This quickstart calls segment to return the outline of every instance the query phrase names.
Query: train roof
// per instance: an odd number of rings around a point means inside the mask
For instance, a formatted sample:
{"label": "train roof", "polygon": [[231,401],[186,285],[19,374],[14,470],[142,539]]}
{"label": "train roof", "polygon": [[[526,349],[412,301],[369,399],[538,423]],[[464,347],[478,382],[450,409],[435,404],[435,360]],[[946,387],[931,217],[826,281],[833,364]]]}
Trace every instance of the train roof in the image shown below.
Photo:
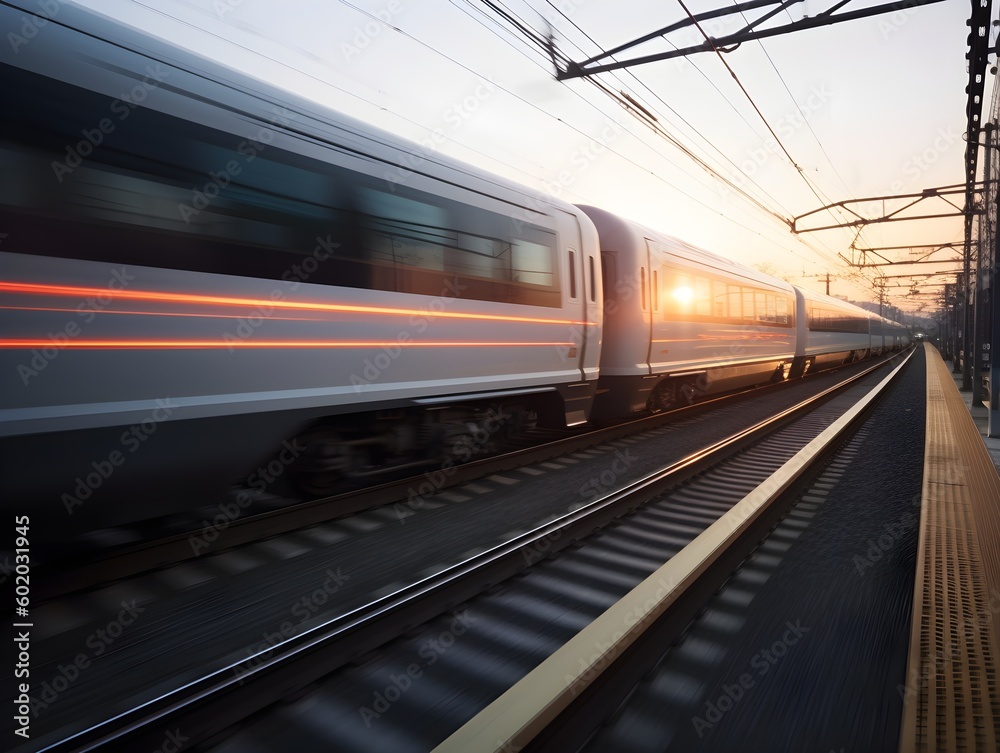
{"label": "train roof", "polygon": [[791,292],[793,287],[790,283],[766,274],[720,255],[700,248],[675,237],[619,216],[602,208],[585,205],[577,205],[597,224],[600,231],[600,224],[616,224],[621,231],[630,232],[641,237],[656,241],[668,247],[670,253],[697,264],[736,274],[753,281],[759,282]]}
{"label": "train roof", "polygon": [[[265,119],[272,114],[268,106],[283,108],[294,113],[294,129],[284,128],[300,137],[319,140],[338,147],[349,147],[363,141],[373,152],[365,155],[402,171],[401,175],[413,174],[453,183],[534,212],[544,212],[546,206],[578,214],[568,202],[448,156],[368,124],[312,100],[286,91],[272,84],[175,45],[91,9],[60,3],[56,12],[46,22],[46,30],[18,47],[3,45],[0,61],[83,87],[103,91],[94,81],[110,71],[141,81],[146,74],[143,62],[131,57],[136,54],[187,73],[182,81],[166,80],[159,87],[214,104],[220,108]],[[5,0],[0,6],[0,16],[6,10],[12,23],[21,24],[24,16],[13,9],[38,16],[37,5],[23,0]],[[70,41],[52,32],[51,25],[78,32]],[[152,97],[144,105],[160,109]],[[121,91],[104,91],[108,96],[117,96]]]}
{"label": "train roof", "polygon": [[862,312],[868,317],[877,316],[866,310],[840,298],[823,294],[806,288],[798,288],[802,293],[805,299],[809,301],[813,301],[837,308]]}

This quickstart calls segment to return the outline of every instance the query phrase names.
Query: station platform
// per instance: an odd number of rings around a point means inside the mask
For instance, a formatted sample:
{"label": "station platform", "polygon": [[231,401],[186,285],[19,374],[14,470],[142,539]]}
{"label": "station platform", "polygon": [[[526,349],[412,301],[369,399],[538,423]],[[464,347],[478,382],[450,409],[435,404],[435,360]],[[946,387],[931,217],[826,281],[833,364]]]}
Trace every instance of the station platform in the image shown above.
{"label": "station platform", "polygon": [[972,390],[961,390],[962,376],[961,372],[955,374],[952,362],[947,362],[948,367],[951,371],[952,378],[964,401],[976,426],[982,437],[995,467],[1000,471],[1000,438],[991,438],[987,436],[988,410],[980,401],[974,401]]}
{"label": "station platform", "polygon": [[948,366],[934,347],[926,343],[927,404],[924,469],[911,635],[905,685],[898,688],[904,699],[900,751],[995,751],[1000,750],[1000,553],[1000,476],[968,407],[971,394],[964,399]]}

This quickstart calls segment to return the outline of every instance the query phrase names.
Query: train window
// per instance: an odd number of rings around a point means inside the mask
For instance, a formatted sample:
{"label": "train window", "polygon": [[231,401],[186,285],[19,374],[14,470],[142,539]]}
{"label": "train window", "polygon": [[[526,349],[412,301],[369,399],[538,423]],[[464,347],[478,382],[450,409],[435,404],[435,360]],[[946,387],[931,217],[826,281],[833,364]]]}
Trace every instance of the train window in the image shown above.
{"label": "train window", "polygon": [[810,306],[807,310],[809,329],[816,331],[844,332],[857,333],[868,333],[868,321],[866,317],[843,311],[823,308],[816,306]]}
{"label": "train window", "polygon": [[659,281],[658,270],[652,270],[652,308],[654,312],[659,310]]}
{"label": "train window", "polygon": [[679,271],[668,268],[664,270],[664,306],[665,318],[690,316],[693,312],[695,291],[691,278]]}
{"label": "train window", "polygon": [[786,297],[772,292],[739,285],[720,278],[692,274],[666,266],[663,271],[664,318],[703,320],[733,324],[754,322],[782,326],[790,326],[791,318]]}
{"label": "train window", "polygon": [[[392,291],[556,307],[562,306],[553,231],[529,223],[513,222],[508,214],[396,183],[388,190],[386,179],[283,149],[275,131],[265,144],[138,106],[130,111],[128,126],[110,131],[80,166],[61,175],[48,205],[29,200],[30,189],[0,205],[0,225],[17,228],[12,237],[32,238],[32,245],[9,250],[121,263],[315,283]],[[13,161],[26,182],[32,181],[31,161],[46,167],[36,174],[52,176],[50,164],[62,164],[66,144],[79,141],[79,133],[113,112],[109,97],[6,66],[0,74],[11,117],[4,120],[1,137],[21,159]],[[303,262],[311,257],[310,269],[303,277]]]}
{"label": "train window", "polygon": [[542,287],[555,288],[555,274],[553,266],[552,246],[554,242],[551,235],[544,242],[535,242],[521,238],[516,238],[511,241],[512,257],[512,273],[511,280],[515,283],[522,285],[536,285]]}
{"label": "train window", "polygon": [[755,310],[755,319],[759,322],[765,322],[767,313],[766,294],[762,291],[754,291]]}
{"label": "train window", "polygon": [[711,281],[707,278],[699,276],[695,278],[695,314],[699,316],[711,316]]}
{"label": "train window", "polygon": [[742,316],[741,295],[740,286],[728,285],[728,315],[731,320],[735,321],[739,321]]}
{"label": "train window", "polygon": [[640,267],[640,280],[641,302],[641,307],[644,312],[646,309],[646,275],[644,267]]}
{"label": "train window", "polygon": [[375,283],[372,287],[429,295],[441,295],[449,279],[460,280],[463,297],[524,303],[538,303],[540,299],[532,294],[546,288],[553,290],[552,241],[527,228],[523,228],[518,237],[510,237],[501,215],[414,191],[415,196],[392,194],[361,186],[357,191],[360,214],[357,220],[362,229],[362,255],[371,265],[392,271],[392,285]]}
{"label": "train window", "polygon": [[595,262],[593,256],[588,256],[589,267],[590,289],[590,299],[592,302],[596,302],[596,285]]}
{"label": "train window", "polygon": [[569,267],[569,282],[570,290],[569,294],[570,298],[575,299],[577,298],[577,290],[575,262],[575,253],[572,249],[568,251]]}
{"label": "train window", "polygon": [[712,316],[720,318],[726,318],[727,314],[728,302],[727,287],[726,283],[720,280],[713,280],[713,289],[714,293],[713,297]]}

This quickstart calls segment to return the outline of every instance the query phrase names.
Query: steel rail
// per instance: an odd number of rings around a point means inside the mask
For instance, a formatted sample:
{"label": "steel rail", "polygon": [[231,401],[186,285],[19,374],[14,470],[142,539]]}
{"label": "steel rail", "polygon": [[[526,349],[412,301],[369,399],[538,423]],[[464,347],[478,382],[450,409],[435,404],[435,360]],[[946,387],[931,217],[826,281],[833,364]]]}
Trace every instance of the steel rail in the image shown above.
{"label": "steel rail", "polygon": [[[193,530],[153,540],[105,549],[92,556],[47,562],[35,566],[37,580],[35,599],[39,603],[95,587],[103,583],[196,559],[206,553],[194,551],[190,538],[199,531]],[[442,490],[500,472],[554,458],[598,444],[654,429],[669,423],[720,408],[752,396],[768,395],[802,382],[796,379],[739,391],[673,410],[636,419],[454,466],[440,486]],[[405,500],[409,488],[426,480],[420,474],[324,498],[294,504],[284,508],[244,516],[230,522],[211,544],[211,552],[217,552]],[[834,371],[827,370],[807,375],[803,379],[814,378]],[[891,360],[891,356],[879,360],[876,366]]]}
{"label": "steel rail", "polygon": [[45,751],[135,750],[158,745],[165,727],[183,729],[185,737],[203,741],[260,709],[298,691],[323,676],[528,567],[526,553],[535,550],[541,542],[550,553],[562,549],[693,476],[791,422],[884,366],[882,362],[753,426],[736,433],[630,485],[395,592],[327,622],[266,651],[220,669],[135,708],[101,722],[41,749]]}
{"label": "steel rail", "polygon": [[[434,753],[485,753],[489,751],[546,750],[554,738],[565,744],[566,736],[550,731],[553,724],[567,730],[567,723],[559,718],[576,707],[578,721],[580,705],[594,707],[594,696],[587,697],[588,690],[605,682],[617,664],[674,605],[693,589],[706,590],[700,582],[718,560],[728,554],[734,545],[807,474],[815,468],[873,406],[913,356],[912,348],[907,358],[863,398],[679,552],[481,712],[434,749]],[[658,646],[670,645],[662,631],[655,639]],[[686,620],[681,620],[675,630],[682,630]],[[578,726],[571,734],[584,736]],[[536,739],[545,734],[545,744]]]}

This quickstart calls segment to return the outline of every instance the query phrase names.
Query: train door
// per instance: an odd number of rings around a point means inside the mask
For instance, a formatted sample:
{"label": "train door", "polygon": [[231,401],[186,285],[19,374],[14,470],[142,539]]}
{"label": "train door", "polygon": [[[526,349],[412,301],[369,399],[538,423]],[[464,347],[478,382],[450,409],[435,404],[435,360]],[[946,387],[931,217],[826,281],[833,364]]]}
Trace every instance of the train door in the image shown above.
{"label": "train door", "polygon": [[640,257],[640,301],[645,327],[646,348],[645,365],[652,374],[652,354],[654,334],[655,318],[659,312],[660,302],[659,277],[659,261],[652,249],[652,244],[656,242],[646,238]]}
{"label": "train door", "polygon": [[582,229],[578,217],[569,213],[564,213],[568,219],[566,240],[564,247],[568,277],[567,291],[568,311],[573,318],[569,340],[574,344],[569,350],[569,357],[573,359],[584,381],[597,380],[599,373],[603,296],[598,243],[593,227]]}

